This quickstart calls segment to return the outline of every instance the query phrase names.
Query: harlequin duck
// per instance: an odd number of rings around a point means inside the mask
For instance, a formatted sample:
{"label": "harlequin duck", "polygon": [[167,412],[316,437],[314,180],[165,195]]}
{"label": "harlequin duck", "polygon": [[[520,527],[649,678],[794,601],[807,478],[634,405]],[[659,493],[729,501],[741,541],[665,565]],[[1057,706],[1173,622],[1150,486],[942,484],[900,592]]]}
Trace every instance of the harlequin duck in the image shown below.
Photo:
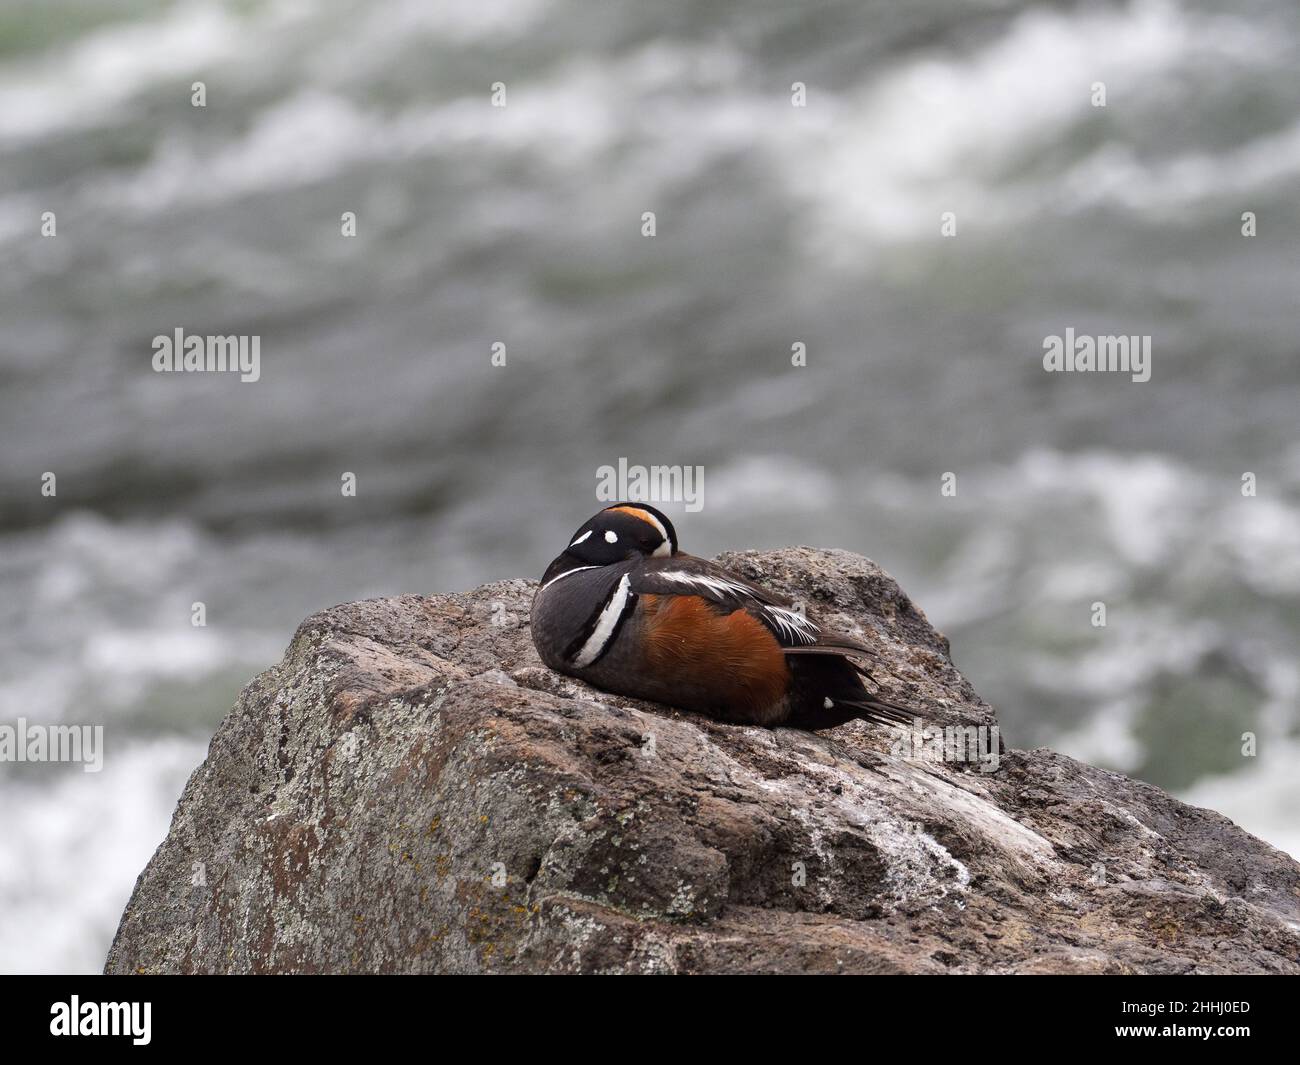
{"label": "harlequin duck", "polygon": [[653,506],[619,502],[599,512],[576,531],[567,547],[547,568],[532,604],[531,632],[540,656],[549,667],[613,693],[662,703],[733,723],[825,730],[856,718],[878,723],[911,724],[915,712],[868,692],[862,682],[871,674],[852,659],[872,658],[869,647],[849,637],[828,633],[792,607],[791,602],[710,562],[681,552],[671,520]]}

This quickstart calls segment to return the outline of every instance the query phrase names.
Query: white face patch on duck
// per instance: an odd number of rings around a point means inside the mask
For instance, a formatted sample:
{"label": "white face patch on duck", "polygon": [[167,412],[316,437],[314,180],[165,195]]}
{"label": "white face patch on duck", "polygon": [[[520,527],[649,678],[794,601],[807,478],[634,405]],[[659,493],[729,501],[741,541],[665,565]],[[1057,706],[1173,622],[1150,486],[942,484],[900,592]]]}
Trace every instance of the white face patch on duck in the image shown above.
{"label": "white face patch on duck", "polygon": [[580,544],[590,537],[594,530],[589,529],[584,533],[573,540],[569,547],[571,548]]}
{"label": "white face patch on duck", "polygon": [[606,542],[612,544],[618,542],[618,534],[612,530],[607,530],[604,535]]}

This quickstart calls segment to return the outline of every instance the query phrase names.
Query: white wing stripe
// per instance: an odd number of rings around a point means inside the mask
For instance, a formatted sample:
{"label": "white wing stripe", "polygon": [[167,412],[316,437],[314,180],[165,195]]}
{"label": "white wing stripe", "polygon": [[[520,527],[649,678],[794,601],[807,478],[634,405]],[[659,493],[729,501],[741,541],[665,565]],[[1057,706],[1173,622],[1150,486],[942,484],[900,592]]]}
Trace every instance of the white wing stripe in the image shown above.
{"label": "white wing stripe", "polygon": [[746,585],[722,577],[679,571],[661,571],[658,576],[671,582],[709,590],[720,594],[733,593],[751,601],[752,606],[774,623],[788,639],[801,643],[814,644],[819,631],[818,627],[805,616],[786,608],[760,603]]}
{"label": "white wing stripe", "polygon": [[804,616],[785,608],[773,606],[763,606],[762,613],[773,620],[784,633],[794,640],[811,644],[816,642],[818,627]]}
{"label": "white wing stripe", "polygon": [[713,576],[679,571],[662,571],[657,575],[664,579],[677,583],[707,588],[716,592],[734,592],[748,597],[753,595],[744,584]]}

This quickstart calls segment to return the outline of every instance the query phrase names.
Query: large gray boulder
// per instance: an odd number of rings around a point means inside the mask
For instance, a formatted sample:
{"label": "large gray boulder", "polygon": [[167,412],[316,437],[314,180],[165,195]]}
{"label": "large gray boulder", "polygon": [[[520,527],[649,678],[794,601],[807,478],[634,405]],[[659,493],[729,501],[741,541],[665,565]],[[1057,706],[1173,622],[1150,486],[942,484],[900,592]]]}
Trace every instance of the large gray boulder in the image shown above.
{"label": "large gray boulder", "polygon": [[888,731],[855,723],[823,734],[733,726],[603,693],[545,669],[533,649],[527,624],[534,581],[508,580],[462,594],[392,598],[337,606],[302,623],[283,660],[244,690],[185,789],[166,838],[138,880],[107,960],[107,972],[1300,972],[1300,865],[1215,813],[1182,805],[1159,789],[1045,750],[997,752],[995,715],[950,662],[947,644],[893,580],[869,560],[846,552],[793,549],[725,555],[718,561],[796,598],[815,616],[867,640],[879,653],[878,681],[891,698],[928,709],[927,725],[976,727],[950,736],[994,740],[981,759],[933,761],[936,744],[906,746]]}

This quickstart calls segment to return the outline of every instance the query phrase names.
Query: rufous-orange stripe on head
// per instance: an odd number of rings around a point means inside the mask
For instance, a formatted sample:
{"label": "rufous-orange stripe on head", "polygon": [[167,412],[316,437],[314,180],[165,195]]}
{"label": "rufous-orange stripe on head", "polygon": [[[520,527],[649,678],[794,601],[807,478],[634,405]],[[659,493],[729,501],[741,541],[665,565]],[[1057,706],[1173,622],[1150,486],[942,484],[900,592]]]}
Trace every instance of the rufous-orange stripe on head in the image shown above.
{"label": "rufous-orange stripe on head", "polygon": [[741,608],[726,614],[719,613],[706,599],[691,595],[641,595],[639,606],[645,623],[647,665],[663,674],[680,676],[684,680],[709,692],[718,706],[752,710],[761,715],[786,695],[791,676],[782,648],[770,631],[757,619]]}
{"label": "rufous-orange stripe on head", "polygon": [[635,517],[649,524],[658,531],[663,532],[662,525],[653,516],[643,509],[632,506],[615,506],[607,509],[612,512],[623,513]]}

